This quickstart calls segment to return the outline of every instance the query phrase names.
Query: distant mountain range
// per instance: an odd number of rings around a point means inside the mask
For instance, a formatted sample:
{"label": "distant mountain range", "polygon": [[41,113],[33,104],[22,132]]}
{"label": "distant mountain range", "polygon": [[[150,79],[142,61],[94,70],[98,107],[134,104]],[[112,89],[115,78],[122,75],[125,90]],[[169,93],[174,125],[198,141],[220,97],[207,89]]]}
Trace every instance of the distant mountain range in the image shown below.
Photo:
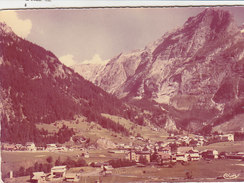
{"label": "distant mountain range", "polygon": [[109,61],[106,65],[87,64],[80,64],[72,68],[81,75],[106,91],[132,103],[140,101],[146,101],[155,102],[162,110],[166,112],[168,121],[176,124],[178,128],[182,128],[194,131],[205,129],[224,123],[244,113],[244,44],[243,29],[235,24],[233,16],[228,11],[212,8],[208,8],[196,16],[189,18],[181,28],[167,33],[153,43],[147,46],[143,49],[124,54],[122,53]]}

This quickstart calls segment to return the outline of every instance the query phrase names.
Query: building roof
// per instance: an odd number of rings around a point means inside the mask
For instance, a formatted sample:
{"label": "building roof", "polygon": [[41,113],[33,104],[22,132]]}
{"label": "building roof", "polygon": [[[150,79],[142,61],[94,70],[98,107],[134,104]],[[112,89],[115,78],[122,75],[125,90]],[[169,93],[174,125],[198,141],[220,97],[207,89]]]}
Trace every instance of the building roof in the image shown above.
{"label": "building roof", "polygon": [[66,171],[66,165],[62,166],[55,166],[51,168],[51,171],[58,171],[63,172],[61,171]]}
{"label": "building roof", "polygon": [[171,151],[171,148],[168,146],[164,147],[160,147],[159,150],[160,151]]}
{"label": "building roof", "polygon": [[190,150],[187,152],[193,154],[193,153],[196,154],[197,153],[198,155],[199,151],[197,150],[192,150],[194,149]]}
{"label": "building roof", "polygon": [[41,177],[45,177],[47,175],[43,172],[33,172],[33,177],[30,179],[35,180],[37,180],[41,178]]}
{"label": "building roof", "polygon": [[71,179],[72,178],[76,178],[78,176],[77,173],[67,173],[65,176],[65,178]]}
{"label": "building roof", "polygon": [[26,142],[26,145],[33,145],[34,144],[35,146],[34,142]]}
{"label": "building roof", "polygon": [[47,146],[52,147],[56,147],[56,144],[47,144]]}
{"label": "building roof", "polygon": [[187,151],[193,150],[193,147],[183,146],[185,147],[179,147],[177,148],[177,152],[184,153],[189,152]]}
{"label": "building roof", "polygon": [[150,154],[150,151],[137,151],[134,153],[138,154],[142,154],[147,155],[145,154]]}

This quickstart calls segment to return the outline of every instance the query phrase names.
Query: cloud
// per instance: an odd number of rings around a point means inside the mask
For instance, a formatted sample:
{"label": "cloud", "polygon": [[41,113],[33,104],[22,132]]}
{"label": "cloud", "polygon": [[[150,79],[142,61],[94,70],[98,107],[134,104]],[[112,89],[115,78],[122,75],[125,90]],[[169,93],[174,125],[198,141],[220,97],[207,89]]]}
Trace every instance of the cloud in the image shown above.
{"label": "cloud", "polygon": [[59,60],[64,64],[69,67],[76,64],[76,61],[72,58],[75,57],[71,54],[69,54],[59,57]]}
{"label": "cloud", "polygon": [[93,59],[83,61],[82,64],[105,64],[109,61],[107,60],[102,60],[99,54],[95,54],[92,58]]}
{"label": "cloud", "polygon": [[25,38],[30,34],[32,27],[32,23],[30,19],[26,19],[22,20],[23,19],[19,18],[17,12],[13,11],[1,11],[0,14],[0,20],[1,22],[5,22],[8,26],[10,26],[15,33],[19,36],[23,38]]}

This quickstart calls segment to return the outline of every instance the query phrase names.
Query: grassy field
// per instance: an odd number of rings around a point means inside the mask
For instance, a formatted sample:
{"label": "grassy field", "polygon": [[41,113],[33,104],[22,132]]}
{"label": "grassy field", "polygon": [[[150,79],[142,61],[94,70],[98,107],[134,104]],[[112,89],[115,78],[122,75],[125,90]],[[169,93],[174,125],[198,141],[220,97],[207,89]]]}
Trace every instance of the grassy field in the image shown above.
{"label": "grassy field", "polygon": [[[224,173],[239,173],[241,174],[238,180],[244,180],[244,167],[237,164],[241,162],[234,160],[216,160],[209,162],[203,160],[198,162],[192,162],[188,165],[184,166],[178,163],[175,167],[171,168],[154,167],[150,166],[141,168],[135,167],[122,168],[118,168],[113,170],[113,175],[111,176],[100,177],[104,183],[123,182],[150,181],[148,182],[156,181],[154,182],[169,181],[198,181],[217,181],[217,176],[223,176]],[[192,172],[193,178],[194,179],[186,180],[186,171]],[[98,179],[98,177],[87,177],[79,182],[84,182],[85,179],[91,181]],[[224,180],[227,181],[229,180]]]}
{"label": "grassy field", "polygon": [[19,152],[9,152],[3,151],[1,152],[2,160],[2,165],[1,163],[2,173],[3,175],[7,174],[10,170],[15,171],[19,169],[22,165],[24,168],[28,168],[34,165],[36,163],[34,162],[42,163],[46,163],[46,158],[50,156],[53,158],[53,161],[57,161],[55,160],[58,159],[59,156],[62,160],[66,159],[66,157],[76,157],[77,154],[81,154],[77,152],[25,152],[27,151]]}
{"label": "grassy field", "polygon": [[[127,144],[131,141],[128,137],[122,135],[114,132],[113,131],[102,128],[99,124],[92,122],[87,122],[86,118],[84,117],[80,117],[75,120],[65,121],[67,120],[61,120],[51,124],[36,124],[37,128],[42,129],[42,128],[49,131],[47,132],[53,133],[57,132],[59,128],[60,128],[64,125],[74,129],[76,133],[76,135],[81,135],[87,138],[90,138],[92,142],[95,142],[102,137],[111,141],[115,143],[117,142]],[[103,116],[121,124],[123,126],[130,132],[131,132],[135,137],[139,131],[141,133],[140,134],[143,138],[148,139],[148,138],[153,141],[164,140],[166,139],[168,134],[163,129],[159,131],[155,131],[153,130],[148,126],[143,126],[137,125],[132,122],[121,117],[109,115],[107,114],[102,114]]]}
{"label": "grassy field", "polygon": [[[100,178],[104,183],[125,182],[137,182],[135,181],[143,182],[147,181],[151,182],[172,181],[183,181],[181,182],[190,181],[220,181],[216,179],[219,176],[223,176],[224,173],[240,173],[239,181],[244,181],[244,162],[239,160],[234,160],[226,159],[224,160],[216,160],[208,161],[202,160],[194,162],[190,162],[190,164],[185,166],[180,164],[176,164],[173,168],[167,168],[155,166],[139,167],[129,167],[117,168],[111,171],[114,173],[110,176],[101,176],[97,173],[93,175],[92,174],[101,170],[100,168],[84,167],[70,169],[69,172],[79,172],[82,168],[84,171],[83,176],[79,182],[82,183],[86,182],[90,183],[94,182]],[[36,156],[28,154],[21,154],[23,155],[14,153],[10,157],[8,153],[4,155],[8,155],[8,161],[12,162],[19,156],[19,161],[26,160],[35,159],[37,155],[40,158],[46,158],[40,156],[44,154],[40,153],[36,153]],[[192,172],[193,178],[194,179],[186,180],[186,172]],[[95,152],[92,154],[91,152],[91,159],[95,158],[102,152]],[[22,177],[15,180],[20,183],[25,180],[27,180]],[[103,160],[107,158],[109,159],[109,153],[102,153],[106,156],[100,159],[104,158]],[[54,155],[51,153],[47,153],[45,157],[49,155]],[[55,155],[56,157],[59,155]]]}
{"label": "grassy field", "polygon": [[215,143],[205,146],[200,146],[195,148],[201,151],[205,149],[214,149],[218,151],[219,152],[224,152],[222,151],[229,152],[238,152],[242,151],[243,153],[244,149],[244,141],[237,141],[233,142],[223,142]]}
{"label": "grassy field", "polygon": [[128,142],[129,137],[126,137],[121,134],[114,133],[113,131],[102,128],[99,124],[92,122],[87,122],[85,118],[83,117],[77,118],[79,119],[69,121],[63,120],[58,121],[54,123],[48,124],[37,124],[37,126],[40,130],[42,128],[49,131],[51,133],[57,132],[59,128],[60,128],[64,125],[68,126],[69,128],[73,128],[76,134],[77,135],[81,135],[85,137],[86,138],[90,138],[91,142],[95,142],[102,137],[106,139],[110,140],[113,142],[117,142],[124,143]]}
{"label": "grassy field", "polygon": [[[2,159],[2,165],[1,163],[2,171],[2,175],[7,174],[10,170],[14,171],[19,169],[22,165],[24,168],[28,168],[32,166],[37,162],[42,163],[46,163],[46,158],[50,156],[53,158],[53,164],[59,156],[61,160],[65,160],[67,157],[71,157],[73,159],[78,159],[78,157],[77,156],[82,154],[82,151],[78,151],[58,152],[25,152],[27,151],[19,152],[10,152],[4,151],[1,153]],[[124,158],[126,156],[123,154],[118,154],[110,153],[109,154],[107,150],[90,150],[89,153],[90,157],[85,159],[87,163],[94,162],[102,162],[114,159]]]}
{"label": "grassy field", "polygon": [[168,137],[168,136],[167,132],[163,129],[156,131],[152,130],[149,126],[143,126],[137,125],[132,122],[121,117],[111,115],[107,114],[102,114],[103,116],[112,120],[119,123],[126,128],[135,136],[137,135],[137,132],[141,132],[140,133],[143,138],[148,139],[148,138],[153,141],[158,141],[159,139],[164,140]]}

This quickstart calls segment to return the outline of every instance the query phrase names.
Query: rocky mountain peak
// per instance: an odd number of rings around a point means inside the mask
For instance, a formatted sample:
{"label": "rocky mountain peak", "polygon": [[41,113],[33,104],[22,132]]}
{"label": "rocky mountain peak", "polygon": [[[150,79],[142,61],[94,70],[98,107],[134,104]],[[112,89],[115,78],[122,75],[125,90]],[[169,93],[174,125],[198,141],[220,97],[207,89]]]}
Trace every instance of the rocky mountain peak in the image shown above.
{"label": "rocky mountain peak", "polygon": [[217,33],[224,30],[234,23],[234,19],[232,15],[231,15],[229,11],[227,11],[220,9],[210,8],[208,8],[196,16],[194,17],[190,17],[186,22],[184,26],[185,27],[192,26],[190,27],[194,26],[194,28],[202,26],[206,26],[210,27],[212,31],[214,31]]}
{"label": "rocky mountain peak", "polygon": [[[203,122],[210,121],[215,117],[222,114],[226,107],[237,101],[242,100],[243,90],[243,80],[241,75],[244,51],[243,53],[244,40],[241,34],[241,29],[236,26],[233,16],[227,11],[220,9],[212,8],[208,8],[196,16],[189,18],[182,27],[167,33],[150,45],[146,46],[145,49],[138,52],[131,52],[129,55],[123,54],[111,60],[99,74],[93,74],[97,78],[93,82],[108,92],[112,93],[121,98],[125,98],[129,100],[152,100],[160,104],[165,105],[170,107],[171,111],[169,115],[171,120],[183,125],[186,120],[189,124],[191,121],[194,128]],[[185,117],[180,113],[178,114],[179,111],[184,111]]]}

